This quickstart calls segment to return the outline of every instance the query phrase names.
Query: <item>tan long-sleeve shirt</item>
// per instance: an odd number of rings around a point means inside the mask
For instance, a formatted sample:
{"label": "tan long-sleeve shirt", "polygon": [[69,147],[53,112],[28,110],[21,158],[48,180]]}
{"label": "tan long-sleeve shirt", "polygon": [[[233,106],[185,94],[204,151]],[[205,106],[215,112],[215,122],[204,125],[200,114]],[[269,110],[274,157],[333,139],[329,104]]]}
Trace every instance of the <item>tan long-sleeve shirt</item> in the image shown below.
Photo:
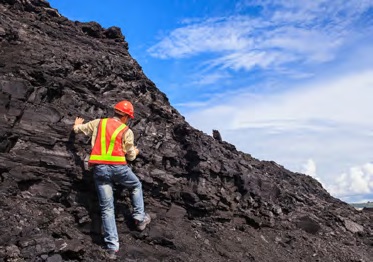
{"label": "tan long-sleeve shirt", "polygon": [[[99,124],[101,119],[96,119],[91,121],[84,124],[74,125],[73,129],[74,129],[75,134],[81,132],[88,136],[92,137],[91,141],[92,149],[96,140],[98,129]],[[127,160],[130,161],[134,160],[136,157],[136,153],[134,143],[134,135],[131,129],[128,129],[125,133],[122,138],[122,147],[125,154]],[[120,121],[120,120],[114,117],[114,119]]]}

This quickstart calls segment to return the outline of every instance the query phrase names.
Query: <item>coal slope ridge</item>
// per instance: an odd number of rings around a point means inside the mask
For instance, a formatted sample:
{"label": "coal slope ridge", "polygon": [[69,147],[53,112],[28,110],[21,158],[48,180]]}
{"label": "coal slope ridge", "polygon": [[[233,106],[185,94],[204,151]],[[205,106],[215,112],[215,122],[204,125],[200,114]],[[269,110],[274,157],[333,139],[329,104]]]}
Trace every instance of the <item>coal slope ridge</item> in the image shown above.
{"label": "coal slope ridge", "polygon": [[152,224],[142,233],[136,231],[129,217],[131,207],[127,191],[119,188],[115,192],[118,230],[120,234],[121,247],[118,257],[122,261],[372,261],[372,221],[368,213],[358,212],[348,205],[330,196],[317,181],[308,176],[293,173],[273,162],[261,161],[236,150],[232,144],[217,140],[191,127],[170,104],[166,96],[145,76],[137,62],[129,55],[127,43],[118,27],[105,28],[94,22],[87,23],[73,22],[62,16],[44,0],[0,0],[0,257],[0,261],[103,261],[100,217],[96,194],[89,170],[85,170],[83,161],[90,148],[90,142],[86,137],[70,132],[76,115],[88,120],[111,115],[113,104],[123,98],[134,102],[137,118],[131,123],[142,155],[130,165],[142,181],[147,209],[153,218]]}

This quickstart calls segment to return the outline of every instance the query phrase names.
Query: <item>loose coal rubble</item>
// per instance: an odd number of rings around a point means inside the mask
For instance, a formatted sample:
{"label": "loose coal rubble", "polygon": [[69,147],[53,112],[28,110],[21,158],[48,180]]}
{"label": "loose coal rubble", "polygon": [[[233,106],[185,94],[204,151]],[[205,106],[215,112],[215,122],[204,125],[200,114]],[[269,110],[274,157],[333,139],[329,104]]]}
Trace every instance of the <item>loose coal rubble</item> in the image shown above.
{"label": "loose coal rubble", "polygon": [[136,117],[131,126],[142,154],[130,165],[143,183],[146,207],[154,220],[144,232],[136,231],[130,218],[131,208],[128,192],[120,187],[115,191],[117,220],[121,246],[118,256],[121,261],[360,261],[372,261],[373,249],[372,213],[358,211],[328,194],[316,180],[303,174],[295,174],[273,162],[261,161],[236,150],[234,146],[224,141],[220,141],[191,127],[170,104],[167,98],[144,74],[139,64],[130,56],[127,42],[118,27],[105,29],[95,22],[86,23],[74,22],[62,16],[44,0],[0,0],[0,239],[0,261],[104,261],[99,208],[90,170],[85,167],[84,160],[90,149],[89,138],[70,132],[76,115],[88,120],[112,115],[112,107],[118,100],[127,99],[135,103]]}

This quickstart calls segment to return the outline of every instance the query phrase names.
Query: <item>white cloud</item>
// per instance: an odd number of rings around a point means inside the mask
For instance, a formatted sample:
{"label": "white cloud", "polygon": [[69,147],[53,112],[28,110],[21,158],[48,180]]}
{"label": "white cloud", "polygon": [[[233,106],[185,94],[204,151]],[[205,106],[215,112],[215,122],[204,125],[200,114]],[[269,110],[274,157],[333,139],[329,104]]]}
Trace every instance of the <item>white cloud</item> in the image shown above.
{"label": "white cloud", "polygon": [[333,32],[321,31],[319,29],[303,28],[298,28],[294,26],[282,26],[268,33],[267,37],[261,44],[262,48],[268,49],[275,48],[280,50],[285,53],[293,56],[293,60],[299,59],[300,61],[317,62],[325,62],[333,59],[336,52],[343,41],[342,37],[337,33]]}
{"label": "white cloud", "polygon": [[224,52],[228,51],[241,50],[246,48],[252,44],[252,39],[245,37],[251,30],[249,22],[246,18],[235,17],[233,18],[223,18],[209,19],[205,21],[176,29],[158,43],[149,49],[150,54],[156,57],[163,58],[179,58],[194,55],[205,52]]}
{"label": "white cloud", "polygon": [[222,68],[228,68],[236,70],[242,69],[249,70],[257,66],[261,68],[266,69],[272,66],[283,63],[286,61],[291,61],[297,59],[293,56],[289,55],[284,55],[279,52],[275,51],[247,51],[245,52],[238,52],[232,53],[210,61],[210,65],[213,67],[218,66]]}
{"label": "white cloud", "polygon": [[[332,60],[343,46],[357,37],[354,27],[355,24],[368,9],[373,6],[373,0],[351,1],[338,0],[332,1],[323,0],[311,1],[257,0],[255,1],[243,1],[238,5],[237,14],[229,17],[209,18],[204,21],[198,20],[190,20],[188,24],[174,30],[147,51],[153,56],[160,58],[175,58],[190,57],[204,53],[212,53],[216,56],[209,61],[211,68],[217,67],[238,70],[242,69],[247,70],[257,67],[268,70],[274,70],[280,73],[287,73],[283,69],[287,64],[295,62],[306,63],[321,63]],[[250,9],[254,6],[259,6],[263,9],[257,16],[247,11],[245,16],[242,11],[247,5]]]}
{"label": "white cloud", "polygon": [[317,179],[316,170],[316,164],[313,159],[308,159],[306,164],[304,164],[303,169],[303,173],[307,175],[311,176]]}
{"label": "white cloud", "polygon": [[[340,125],[345,125],[346,127],[357,126],[361,127],[361,131],[371,132],[373,127],[373,123],[367,119],[373,119],[373,112],[370,108],[371,101],[373,96],[373,69],[368,71],[360,72],[324,82],[309,84],[305,87],[291,88],[285,92],[277,94],[254,95],[247,91],[241,90],[212,97],[209,103],[211,103],[202,110],[198,108],[198,114],[189,113],[189,118],[200,128],[204,129],[210,125],[203,120],[199,121],[202,114],[204,119],[213,119],[224,116],[225,120],[221,127],[228,127],[231,129],[254,128],[261,128],[287,130],[305,129],[313,130],[321,128],[323,130],[333,128]],[[224,103],[219,102],[224,96]],[[218,110],[222,115],[215,115]],[[224,106],[224,110],[219,109]]]}
{"label": "white cloud", "polygon": [[230,74],[226,72],[216,71],[218,72],[209,73],[205,74],[201,74],[194,76],[195,80],[191,83],[194,85],[200,86],[201,85],[207,85],[215,83],[222,79],[226,79],[230,78]]}
{"label": "white cloud", "polygon": [[372,194],[373,192],[373,163],[367,163],[363,165],[351,167],[348,173],[344,173],[337,177],[335,182],[333,185],[327,186],[331,194],[342,198],[346,198],[357,195]]}
{"label": "white cloud", "polygon": [[356,19],[364,12],[373,5],[373,1],[369,0],[350,1],[340,0],[335,0],[331,2],[327,0],[299,1],[297,0],[243,0],[239,5],[241,10],[248,7],[260,6],[271,20],[278,22],[296,22],[302,25],[318,26],[324,22],[328,22],[328,24],[340,24],[347,25],[352,20]]}
{"label": "white cloud", "polygon": [[359,196],[364,196],[368,195],[373,194],[373,164],[369,163],[359,166],[355,166],[351,167],[347,173],[346,172],[339,174],[332,174],[331,176],[333,179],[326,182],[319,178],[316,173],[316,162],[312,159],[308,159],[306,163],[303,166],[303,173],[309,175],[313,177],[323,184],[324,187],[333,195],[342,199],[350,202],[350,199],[359,199]]}

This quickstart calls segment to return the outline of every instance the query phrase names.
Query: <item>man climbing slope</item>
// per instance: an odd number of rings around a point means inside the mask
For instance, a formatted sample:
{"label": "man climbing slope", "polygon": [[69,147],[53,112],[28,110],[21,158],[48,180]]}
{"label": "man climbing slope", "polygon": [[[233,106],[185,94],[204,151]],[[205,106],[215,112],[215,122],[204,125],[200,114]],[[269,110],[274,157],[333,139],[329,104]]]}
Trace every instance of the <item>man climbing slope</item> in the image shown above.
{"label": "man climbing slope", "polygon": [[134,145],[134,136],[132,131],[126,124],[130,118],[134,119],[134,109],[132,104],[128,101],[124,100],[116,104],[114,107],[115,114],[113,118],[97,119],[84,124],[84,119],[79,117],[76,118],[73,128],[75,133],[81,132],[88,136],[92,136],[92,151],[89,160],[89,165],[93,166],[93,171],[94,179],[97,190],[99,202],[101,209],[102,221],[104,233],[104,240],[107,246],[109,257],[115,258],[115,254],[119,249],[119,243],[114,211],[114,206],[113,187],[114,183],[118,183],[131,190],[131,197],[133,208],[133,217],[139,231],[144,230],[151,220],[150,216],[144,212],[144,205],[142,188],[142,184],[127,164],[127,160],[131,161],[135,159],[139,151]]}

